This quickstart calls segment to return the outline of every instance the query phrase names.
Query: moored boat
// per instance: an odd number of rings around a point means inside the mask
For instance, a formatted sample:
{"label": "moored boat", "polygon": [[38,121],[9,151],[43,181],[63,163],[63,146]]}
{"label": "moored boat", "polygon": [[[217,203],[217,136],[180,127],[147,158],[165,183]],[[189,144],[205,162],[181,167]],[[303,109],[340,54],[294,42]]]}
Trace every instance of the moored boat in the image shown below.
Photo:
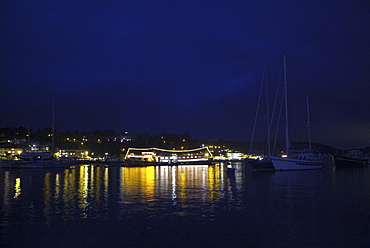
{"label": "moored boat", "polygon": [[129,148],[126,154],[125,159],[126,164],[131,165],[195,165],[208,165],[213,163],[213,157],[208,147],[203,147],[187,150],[171,150],[159,148]]}
{"label": "moored boat", "polygon": [[359,150],[351,150],[346,154],[342,156],[334,157],[334,163],[336,168],[351,168],[364,167],[369,165],[369,159],[363,156],[363,153]]}
{"label": "moored boat", "polygon": [[16,159],[12,160],[2,160],[1,163],[0,167],[5,168],[11,168],[20,169],[25,168],[29,169],[36,168],[68,168],[73,165],[77,162],[73,160],[59,160],[53,157],[48,153],[44,152],[27,152],[16,156]]}
{"label": "moored boat", "polygon": [[323,167],[323,160],[318,155],[311,153],[299,153],[301,154],[297,154],[290,157],[273,157],[272,160],[273,165],[276,171],[277,170],[307,170],[322,169]]}
{"label": "moored boat", "polygon": [[271,157],[262,157],[264,158],[256,159],[249,159],[248,161],[250,165],[251,165],[253,169],[258,170],[273,170],[275,169],[273,164],[271,160]]}
{"label": "moored boat", "polygon": [[[52,142],[51,153],[45,152],[25,152],[21,154],[15,156],[14,155],[15,159],[9,160],[1,160],[0,167],[5,168],[14,168],[18,169],[27,168],[68,168],[73,165],[78,163],[76,160],[61,160],[54,157],[55,152],[54,139],[55,136],[54,131],[55,130],[54,125],[54,103],[53,101],[52,110],[52,132],[51,136],[52,138]],[[28,134],[28,140],[29,138],[29,132]]]}
{"label": "moored boat", "polygon": [[[249,151],[249,156],[247,160],[254,170],[274,170],[274,167],[272,163],[270,155],[271,155],[270,135],[272,122],[270,123],[269,104],[268,89],[267,70],[267,61],[265,64],[263,76],[263,80],[261,81],[261,85],[259,94],[259,98],[257,106],[253,129]],[[258,114],[260,106],[262,93],[265,87],[266,99],[266,108],[267,130],[267,138],[266,143],[267,153],[263,152],[262,155],[252,154],[252,147],[254,139],[255,131],[257,122]],[[273,117],[273,113],[270,120],[272,121]],[[275,110],[275,104],[273,109]]]}
{"label": "moored boat", "polygon": [[229,161],[226,166],[225,171],[228,177],[234,177],[235,175],[236,167],[235,169]]}
{"label": "moored boat", "polygon": [[[272,157],[271,160],[276,171],[277,170],[304,170],[323,169],[323,161],[321,157],[315,153],[309,152],[293,154],[290,154],[289,149],[290,147],[288,123],[288,113],[287,86],[286,67],[285,54],[284,57],[284,90],[285,112],[285,124],[286,146],[286,157]],[[308,97],[307,98],[307,113],[308,119],[307,123],[309,138],[309,150],[313,150],[311,148],[310,125]]]}

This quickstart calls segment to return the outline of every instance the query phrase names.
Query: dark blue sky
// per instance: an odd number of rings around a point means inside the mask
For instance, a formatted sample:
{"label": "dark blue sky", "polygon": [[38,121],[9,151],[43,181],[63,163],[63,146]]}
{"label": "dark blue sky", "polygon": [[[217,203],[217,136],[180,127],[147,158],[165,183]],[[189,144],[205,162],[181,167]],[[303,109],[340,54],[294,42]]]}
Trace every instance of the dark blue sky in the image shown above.
{"label": "dark blue sky", "polygon": [[[274,94],[279,77],[283,53],[287,55],[287,69],[291,140],[306,140],[306,94],[310,97],[312,141],[333,145],[340,145],[342,125],[346,146],[370,146],[370,14],[370,1],[140,1],[0,1],[0,42],[1,54],[0,127],[9,127],[29,126],[35,129],[51,126],[52,101],[55,101],[56,131],[77,130],[112,129],[134,133],[190,133],[194,138],[212,140],[224,139],[245,141],[250,139],[264,64],[268,62],[269,71],[270,95]],[[260,126],[262,134],[255,139],[264,139],[264,127]]]}

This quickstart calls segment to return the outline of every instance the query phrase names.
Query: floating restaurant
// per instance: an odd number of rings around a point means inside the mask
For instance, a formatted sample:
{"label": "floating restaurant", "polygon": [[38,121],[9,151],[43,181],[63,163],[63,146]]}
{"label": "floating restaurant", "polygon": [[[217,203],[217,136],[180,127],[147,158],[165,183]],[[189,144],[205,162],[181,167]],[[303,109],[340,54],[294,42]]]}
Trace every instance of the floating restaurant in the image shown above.
{"label": "floating restaurant", "polygon": [[213,160],[213,156],[211,152],[208,147],[203,147],[199,148],[185,150],[171,150],[159,148],[129,148],[126,153],[125,160],[128,164],[139,164],[168,165],[191,164],[203,165],[206,164],[211,164]]}

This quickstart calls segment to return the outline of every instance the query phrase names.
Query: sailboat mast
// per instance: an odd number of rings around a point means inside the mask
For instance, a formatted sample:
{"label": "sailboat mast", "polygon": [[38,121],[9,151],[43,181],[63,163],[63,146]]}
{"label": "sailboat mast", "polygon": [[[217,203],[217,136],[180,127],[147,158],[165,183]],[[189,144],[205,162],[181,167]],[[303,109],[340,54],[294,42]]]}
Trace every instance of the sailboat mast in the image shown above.
{"label": "sailboat mast", "polygon": [[28,146],[27,149],[30,150],[30,131],[29,122],[28,124],[28,128],[27,143],[28,143],[27,146]]}
{"label": "sailboat mast", "polygon": [[53,100],[52,109],[52,148],[51,152],[52,152],[51,156],[54,157],[55,151],[55,144],[54,129],[54,102]]}
{"label": "sailboat mast", "polygon": [[309,100],[308,96],[306,96],[307,106],[307,123],[309,143],[309,148],[311,152],[312,147],[311,142],[311,137],[310,122],[309,106]]}
{"label": "sailboat mast", "polygon": [[265,68],[265,76],[266,96],[266,104],[267,122],[267,146],[268,156],[272,155],[271,154],[270,133],[271,128],[270,123],[269,105],[268,85],[268,70],[267,63],[266,61]]}
{"label": "sailboat mast", "polygon": [[257,121],[259,110],[262,94],[265,77],[266,69],[266,65],[265,65],[263,73],[263,75],[261,83],[259,95],[257,107],[255,117],[253,128],[252,135],[250,143],[249,154],[251,154],[252,150],[252,144],[253,146],[255,132]]}
{"label": "sailboat mast", "polygon": [[288,109],[287,92],[287,84],[286,67],[286,57],[284,53],[284,79],[285,101],[285,108],[286,130],[286,152],[287,156],[289,153],[289,149],[290,145],[289,138],[288,119]]}

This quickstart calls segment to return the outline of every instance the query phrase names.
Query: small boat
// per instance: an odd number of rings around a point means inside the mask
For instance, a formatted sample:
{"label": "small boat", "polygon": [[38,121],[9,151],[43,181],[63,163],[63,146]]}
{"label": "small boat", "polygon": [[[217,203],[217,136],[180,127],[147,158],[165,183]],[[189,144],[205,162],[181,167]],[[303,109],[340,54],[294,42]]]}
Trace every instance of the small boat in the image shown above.
{"label": "small boat", "polygon": [[2,160],[1,163],[0,167],[5,168],[12,168],[19,169],[26,168],[30,169],[35,168],[68,168],[73,165],[77,162],[73,160],[59,160],[53,157],[48,153],[44,152],[27,152],[19,155],[15,155],[16,159],[12,160]]}
{"label": "small boat", "polygon": [[275,169],[271,160],[271,157],[266,157],[268,156],[257,159],[250,159],[248,160],[249,164],[254,168],[252,169],[259,170],[273,170]]}
{"label": "small boat", "polygon": [[233,168],[231,164],[232,163],[228,163],[226,167],[226,171],[228,175],[233,175],[236,169],[237,168]]}
{"label": "small boat", "polygon": [[353,149],[343,156],[334,157],[334,163],[336,168],[351,168],[364,167],[369,165],[369,159],[363,156],[363,153],[359,150],[357,150]]}

